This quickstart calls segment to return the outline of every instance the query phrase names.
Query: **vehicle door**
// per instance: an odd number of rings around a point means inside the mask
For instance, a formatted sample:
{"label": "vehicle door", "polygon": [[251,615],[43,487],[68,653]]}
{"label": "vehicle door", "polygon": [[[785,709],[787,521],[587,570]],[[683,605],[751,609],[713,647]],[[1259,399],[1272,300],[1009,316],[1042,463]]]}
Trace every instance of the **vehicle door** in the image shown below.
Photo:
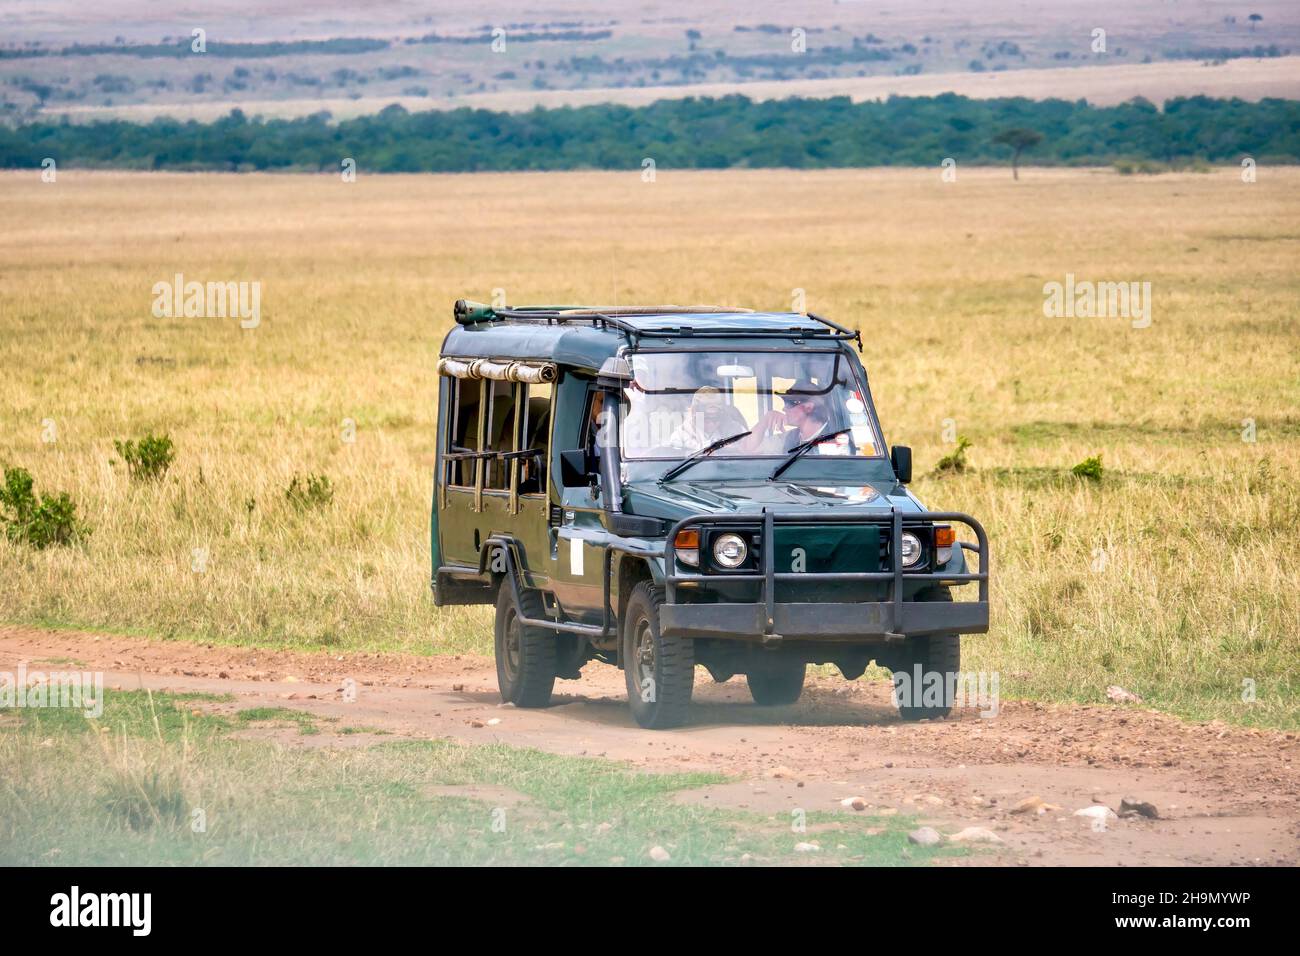
{"label": "vehicle door", "polygon": [[[604,596],[604,563],[609,535],[605,527],[606,482],[594,478],[587,487],[557,487],[558,507],[553,519],[550,571],[551,589],[568,617],[586,623],[600,623],[603,618]],[[554,434],[556,441],[573,443],[564,447],[587,449],[593,462],[598,462],[611,451],[605,444],[608,432],[602,433],[602,427],[617,404],[609,394],[589,381],[576,377],[567,377],[561,384],[557,401]],[[562,422],[570,422],[570,428],[561,428]]]}

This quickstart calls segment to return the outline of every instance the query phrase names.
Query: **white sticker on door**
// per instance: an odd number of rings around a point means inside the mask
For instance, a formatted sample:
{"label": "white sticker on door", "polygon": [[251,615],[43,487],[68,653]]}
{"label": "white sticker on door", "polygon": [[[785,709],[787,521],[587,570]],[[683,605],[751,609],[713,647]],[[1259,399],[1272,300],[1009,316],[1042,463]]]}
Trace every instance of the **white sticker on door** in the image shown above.
{"label": "white sticker on door", "polygon": [[570,541],[570,559],[571,573],[577,576],[584,576],[584,543],[582,539],[573,537]]}

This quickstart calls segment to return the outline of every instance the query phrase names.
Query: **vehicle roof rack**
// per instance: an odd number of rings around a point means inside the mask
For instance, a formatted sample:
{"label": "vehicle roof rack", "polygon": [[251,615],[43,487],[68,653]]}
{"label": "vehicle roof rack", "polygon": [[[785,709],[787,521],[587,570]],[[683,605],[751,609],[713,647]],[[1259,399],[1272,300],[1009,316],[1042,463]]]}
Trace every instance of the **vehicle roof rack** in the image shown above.
{"label": "vehicle roof rack", "polygon": [[[626,320],[631,317],[685,315],[758,315],[754,309],[703,305],[693,306],[660,305],[656,306],[621,306],[595,307],[556,305],[508,307],[497,308],[466,300],[456,300],[454,311],[455,320],[462,325],[499,320],[530,321],[550,325],[560,325],[572,322],[590,322],[593,327],[615,329],[629,338],[629,344],[640,338],[667,338],[719,334],[722,330],[685,325],[648,328]],[[725,334],[738,336],[820,338],[855,342],[858,350],[862,351],[861,333],[810,311],[805,317],[825,327],[824,331],[801,325],[785,327],[747,327],[740,325],[725,330]]]}

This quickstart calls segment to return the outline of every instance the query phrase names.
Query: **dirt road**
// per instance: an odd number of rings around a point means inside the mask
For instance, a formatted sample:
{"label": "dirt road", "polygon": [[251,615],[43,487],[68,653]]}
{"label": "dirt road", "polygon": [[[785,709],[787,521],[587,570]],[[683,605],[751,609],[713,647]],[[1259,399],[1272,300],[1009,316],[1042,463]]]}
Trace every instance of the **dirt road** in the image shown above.
{"label": "dirt road", "polygon": [[[1297,865],[1300,857],[1300,735],[1186,722],[1135,706],[1075,706],[1004,702],[998,716],[984,720],[973,712],[946,721],[904,725],[893,713],[888,683],[811,678],[802,700],[793,707],[766,709],[752,705],[742,677],[718,686],[699,671],[693,726],[670,732],[646,732],[633,725],[626,708],[621,671],[592,662],[580,681],[560,681],[552,708],[532,711],[500,706],[491,659],[275,651],[0,627],[0,670],[103,670],[106,686],[233,694],[237,703],[210,705],[215,711],[279,705],[403,735],[532,747],[556,753],[616,758],[648,770],[713,770],[736,777],[734,782],[688,793],[692,800],[777,814],[797,808],[853,813],[840,800],[861,795],[871,813],[909,813],[947,833],[969,826],[988,827],[1005,841],[994,859],[1009,863],[1137,866],[1191,864]],[[1073,811],[1099,802],[1117,810],[1123,796],[1154,803],[1160,818],[1125,817],[1099,831]],[[319,736],[283,736],[285,744],[310,746],[359,742],[323,729]],[[1041,812],[1013,812],[1029,796],[1060,808]],[[345,701],[343,685],[355,680],[356,701]]]}

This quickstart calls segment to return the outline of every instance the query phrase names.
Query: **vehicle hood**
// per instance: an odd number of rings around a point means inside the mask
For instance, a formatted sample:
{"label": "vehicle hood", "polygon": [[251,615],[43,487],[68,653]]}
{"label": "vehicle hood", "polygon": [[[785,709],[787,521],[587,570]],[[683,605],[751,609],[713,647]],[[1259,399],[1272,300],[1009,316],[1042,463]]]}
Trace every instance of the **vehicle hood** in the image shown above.
{"label": "vehicle hood", "polygon": [[702,481],[676,480],[660,485],[654,480],[632,482],[625,486],[625,510],[634,514],[673,520],[696,514],[761,514],[765,509],[786,513],[823,514],[830,510],[885,511],[895,508],[905,512],[920,512],[924,507],[901,485],[894,481],[847,485],[817,485],[803,481],[768,481],[761,478],[727,481]]}

